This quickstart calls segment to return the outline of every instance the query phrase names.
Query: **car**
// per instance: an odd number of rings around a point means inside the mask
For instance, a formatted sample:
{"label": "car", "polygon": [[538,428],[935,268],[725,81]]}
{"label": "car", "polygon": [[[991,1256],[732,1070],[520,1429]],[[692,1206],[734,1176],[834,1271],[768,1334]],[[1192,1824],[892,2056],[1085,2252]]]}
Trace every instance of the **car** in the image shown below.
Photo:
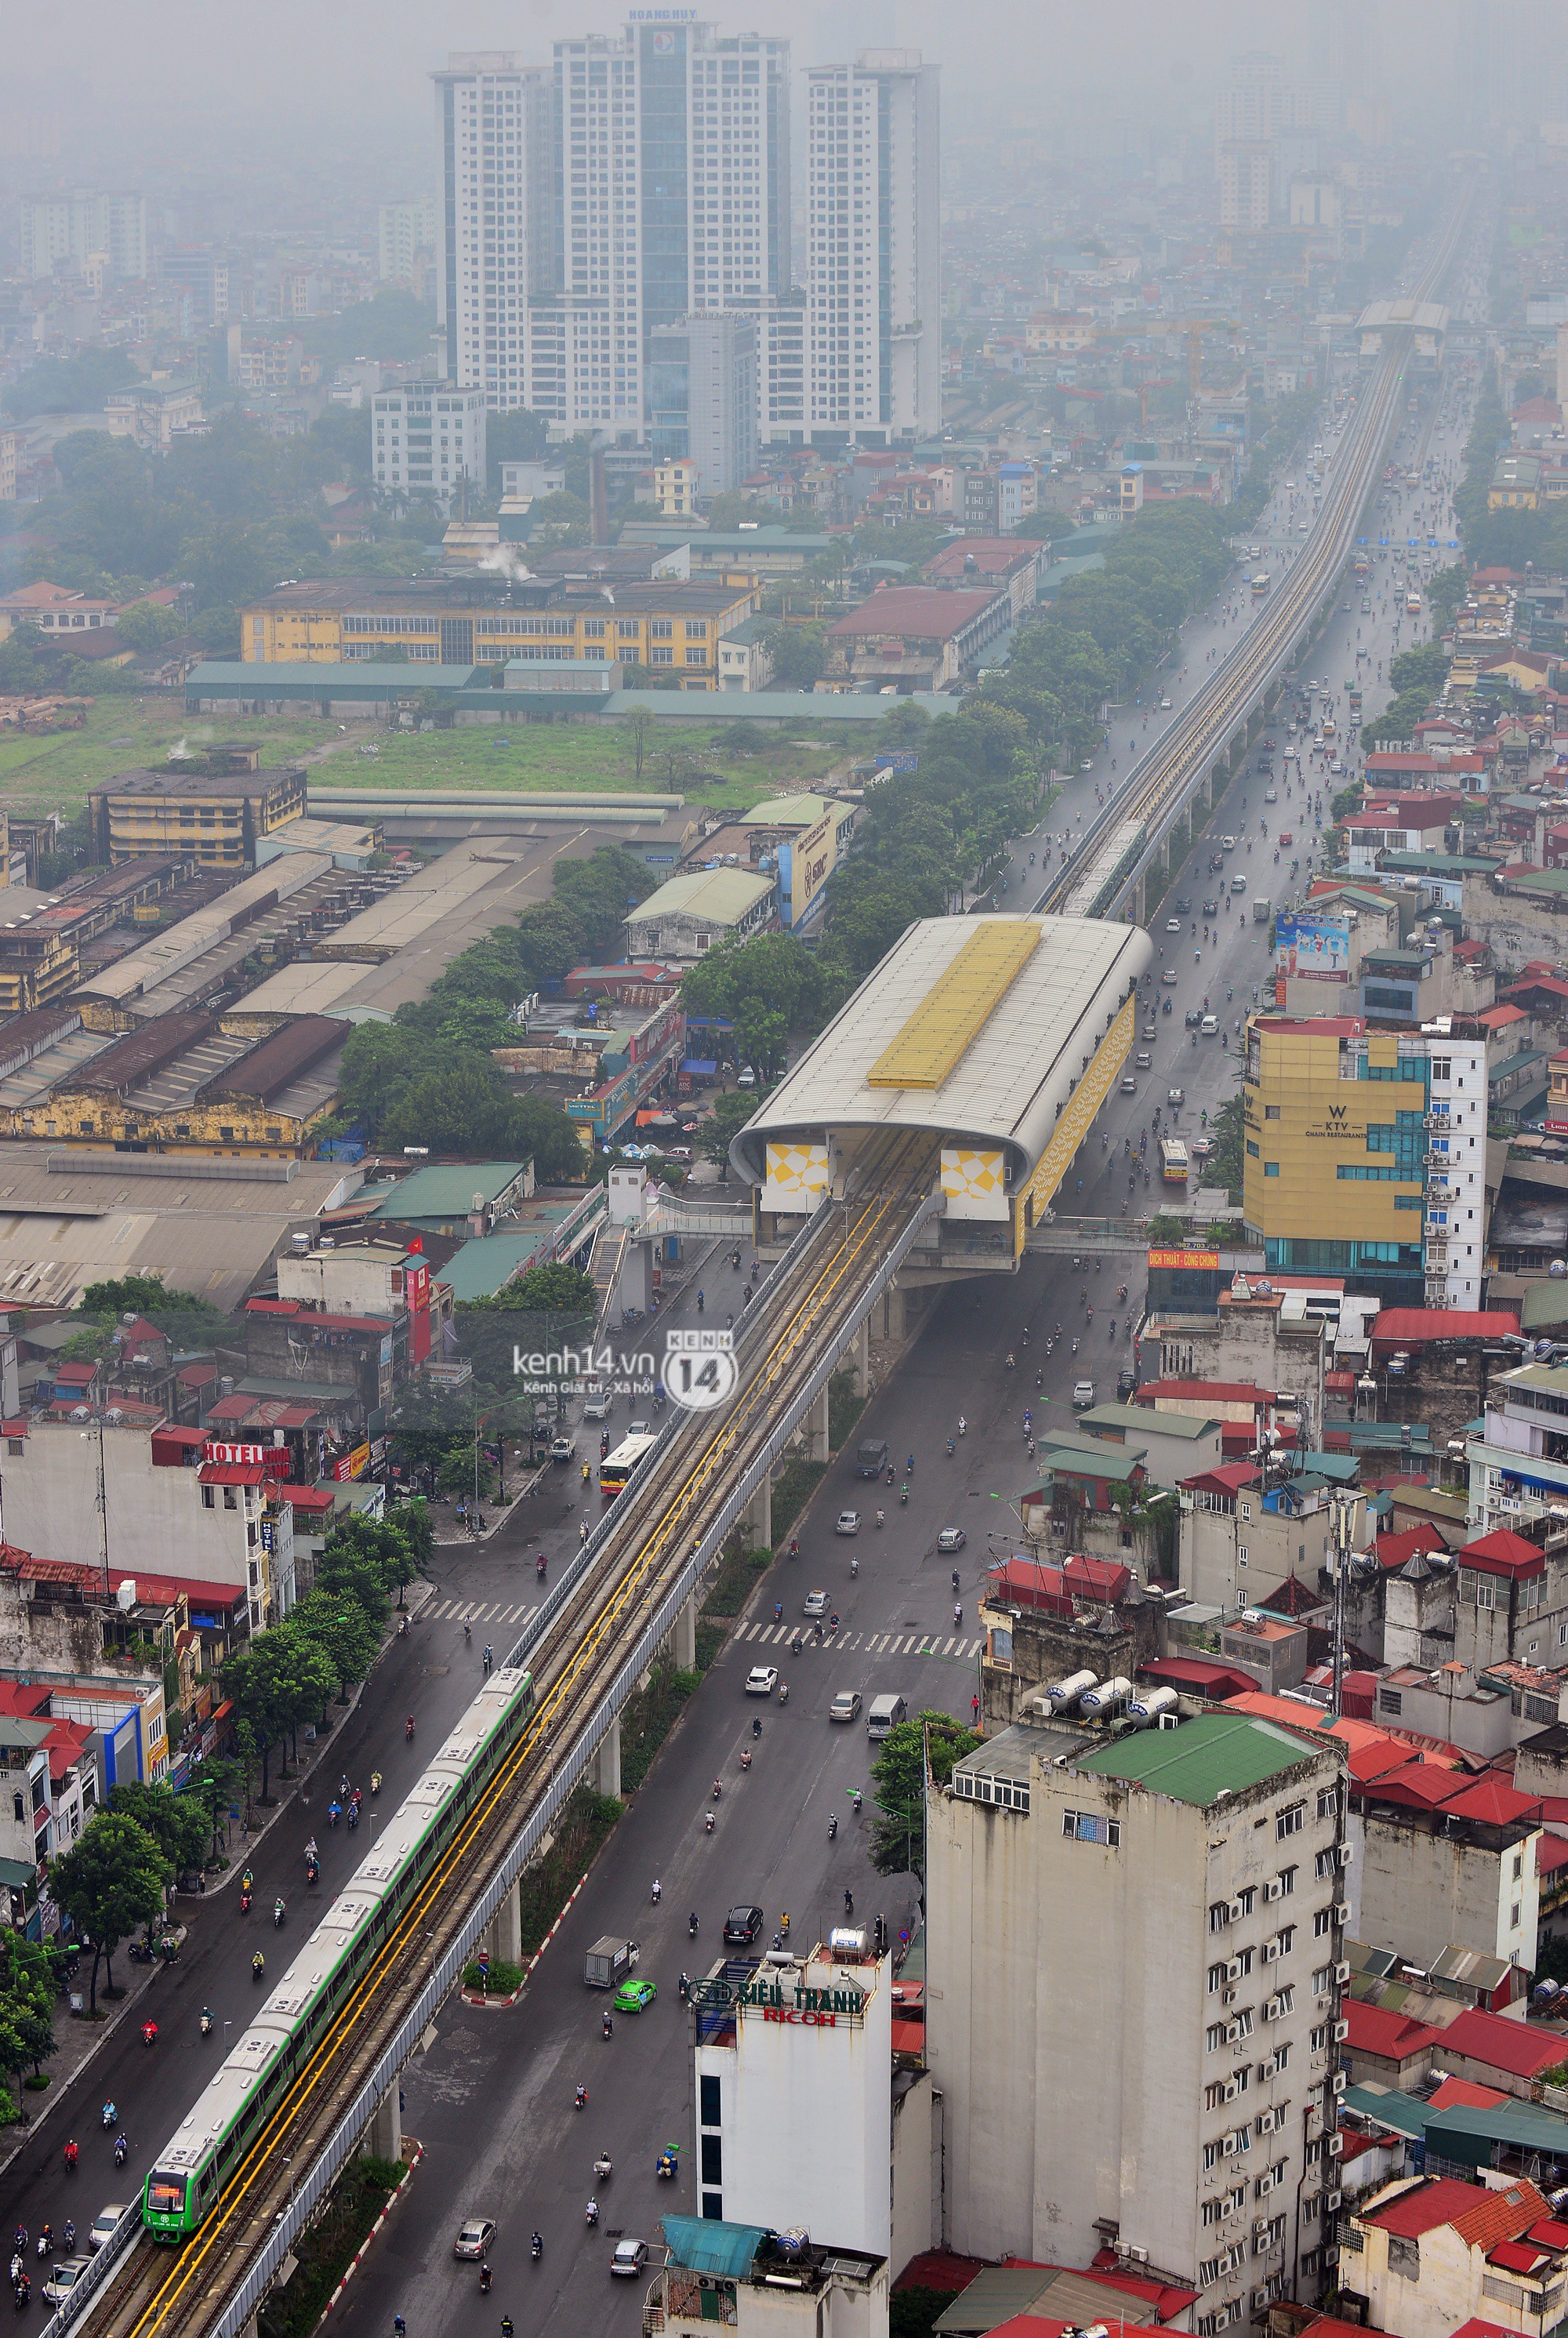
{"label": "car", "polygon": [[649,2254],[648,2243],[641,2239],[622,2238],[616,2245],[610,2263],[610,2271],[612,2276],[633,2278],[640,2274],[647,2264]]}
{"label": "car", "polygon": [[841,1690],[832,1699],[828,1711],[828,1720],[837,1723],[851,1723],[858,1717],[862,1703],[860,1694],[853,1690]]}
{"label": "car", "polygon": [[1210,873],[1221,873],[1224,866],[1223,856],[1219,851],[1210,854],[1208,867]]}
{"label": "car", "polygon": [[1369,599],[1363,599],[1361,605],[1361,614],[1368,615],[1372,613],[1372,605]]}
{"label": "car", "polygon": [[1351,603],[1348,600],[1340,602],[1340,613],[1348,614],[1351,611]]}
{"label": "car", "polygon": [[562,1433],[553,1440],[550,1449],[550,1457],[553,1464],[564,1465],[573,1459],[576,1449],[575,1440],[567,1433]]}
{"label": "car", "polygon": [[823,1589],[818,1587],[808,1592],[804,1600],[802,1613],[808,1617],[820,1617],[828,1613],[829,1605],[828,1593]]}
{"label": "car", "polygon": [[1282,830],[1279,831],[1277,841],[1281,848],[1289,848],[1292,846],[1294,841],[1293,831]]}
{"label": "car", "polygon": [[1234,835],[1225,834],[1220,839],[1221,851],[1229,853],[1236,849],[1237,840]]}
{"label": "car", "polygon": [[1201,1019],[1201,1010],[1196,1007],[1190,1007],[1184,1012],[1184,1027],[1191,1029],[1197,1028]]}
{"label": "car", "polygon": [[763,1911],[760,1906],[741,1903],[731,1907],[726,1918],[722,1935],[725,1945],[745,1947],[750,1945],[763,1928]]}
{"label": "car", "polygon": [[1331,761],[1330,767],[1331,775],[1343,776],[1347,768],[1342,760],[1336,758]]}
{"label": "car", "polygon": [[1137,1083],[1134,1076],[1130,1073],[1122,1076],[1120,1085],[1120,1092],[1125,1095],[1135,1095],[1137,1091]]}
{"label": "car", "polygon": [[835,1526],[835,1534],[840,1537],[852,1537],[858,1535],[861,1522],[861,1515],[857,1509],[846,1508],[838,1513]]}
{"label": "car", "polygon": [[[1152,1067],[1152,1055],[1149,1049],[1141,1047],[1133,1057],[1136,1070],[1146,1071]],[[1146,1033],[1146,1036],[1152,1036],[1153,1033]]]}
{"label": "car", "polygon": [[678,1145],[666,1148],[666,1157],[672,1162],[684,1164],[691,1164],[693,1158],[692,1148],[685,1145]]}
{"label": "car", "polygon": [[50,2275],[44,2284],[44,2296],[52,2304],[58,2304],[67,2298],[91,2264],[91,2255],[77,2253],[54,2262]]}
{"label": "car", "polygon": [[1191,1142],[1188,1149],[1191,1155],[1200,1159],[1207,1158],[1214,1149],[1212,1140],[1200,1135]]}
{"label": "car", "polygon": [[639,2014],[656,1999],[657,1985],[651,1978],[632,1977],[622,1982],[614,1992],[612,2002],[616,2010],[627,2014]]}
{"label": "car", "polygon": [[1212,1012],[1202,1017],[1199,1033],[1203,1036],[1216,1036],[1220,1028],[1218,1018]]}
{"label": "car", "polygon": [[1156,1040],[1158,1034],[1157,1025],[1152,1016],[1142,1026],[1141,1036],[1143,1041],[1151,1043]]}
{"label": "car", "polygon": [[1075,1382],[1073,1390],[1072,1402],[1074,1410],[1086,1410],[1092,1408],[1096,1401],[1095,1384],[1092,1379],[1083,1379]]}
{"label": "car", "polygon": [[757,1076],[754,1068],[748,1064],[740,1066],[737,1078],[737,1088],[741,1089],[750,1089],[756,1086]]}
{"label": "car", "polygon": [[1213,899],[1205,899],[1202,904],[1202,914],[1207,918],[1213,918],[1219,914],[1219,902]]}
{"label": "car", "polygon": [[1092,771],[1093,766],[1092,758],[1085,758],[1081,761],[1079,767],[1081,771],[1085,772]]}
{"label": "car", "polygon": [[1278,791],[1271,785],[1265,792],[1264,801],[1268,804],[1275,804],[1279,801]]}
{"label": "car", "polygon": [[612,1409],[612,1400],[602,1382],[591,1380],[585,1386],[583,1413],[583,1421],[598,1421],[609,1418]]}
{"label": "car", "polygon": [[936,1550],[942,1554],[951,1554],[966,1547],[966,1531],[960,1527],[948,1527],[940,1531],[936,1539]]}
{"label": "car", "polygon": [[1161,711],[1170,711],[1172,706],[1172,700],[1168,696],[1161,696],[1159,701],[1159,707]]}
{"label": "car", "polygon": [[454,2244],[453,2254],[456,2258],[468,2260],[482,2260],[485,2258],[495,2239],[496,2229],[495,2221],[487,2217],[478,2216],[466,2219],[461,2226]]}
{"label": "car", "polygon": [[113,2203],[105,2205],[94,2219],[86,2236],[88,2251],[93,2253],[106,2243],[117,2228],[121,2220],[128,2212],[130,2203]]}
{"label": "car", "polygon": [[1191,917],[1192,909],[1191,899],[1187,897],[1176,897],[1172,905],[1175,911],[1182,917]]}
{"label": "car", "polygon": [[1167,987],[1175,987],[1179,979],[1178,972],[1173,968],[1168,968],[1163,970],[1161,979],[1163,985]]}
{"label": "car", "polygon": [[1181,1086],[1174,1086],[1168,1090],[1168,1105],[1173,1108],[1181,1108],[1184,1103],[1184,1091]]}
{"label": "car", "polygon": [[1182,920],[1177,917],[1171,917],[1166,922],[1165,929],[1167,933],[1180,935],[1182,929]]}
{"label": "car", "polygon": [[776,1666],[753,1666],[748,1673],[744,1685],[747,1695],[771,1696],[778,1684],[779,1675]]}

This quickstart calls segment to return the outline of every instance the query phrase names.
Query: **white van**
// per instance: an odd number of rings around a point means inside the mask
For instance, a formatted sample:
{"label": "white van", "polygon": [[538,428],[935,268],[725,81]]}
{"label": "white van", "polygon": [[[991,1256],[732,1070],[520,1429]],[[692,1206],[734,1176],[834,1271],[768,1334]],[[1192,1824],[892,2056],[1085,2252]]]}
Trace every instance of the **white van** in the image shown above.
{"label": "white van", "polygon": [[907,1705],[905,1697],[896,1693],[877,1696],[872,1702],[867,1714],[867,1733],[868,1739],[873,1741],[886,1738],[893,1727],[907,1718]]}

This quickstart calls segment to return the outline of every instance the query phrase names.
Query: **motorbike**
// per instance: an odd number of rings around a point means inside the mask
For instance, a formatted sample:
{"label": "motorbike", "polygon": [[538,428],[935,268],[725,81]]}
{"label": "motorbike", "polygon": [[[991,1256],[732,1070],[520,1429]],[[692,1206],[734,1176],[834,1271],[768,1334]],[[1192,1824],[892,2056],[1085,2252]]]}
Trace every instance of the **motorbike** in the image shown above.
{"label": "motorbike", "polygon": [[79,2154],[77,2144],[73,2140],[67,2142],[64,2148],[63,2156],[66,2173],[74,2174],[76,2170]]}
{"label": "motorbike", "polygon": [[710,1834],[714,1832],[714,1813],[710,1810],[704,1815],[704,1830],[706,1833]]}
{"label": "motorbike", "polygon": [[744,1748],[740,1754],[740,1764],[742,1771],[749,1771],[751,1765],[752,1757],[750,1748]]}
{"label": "motorbike", "polygon": [[695,1938],[699,1930],[699,1920],[697,1914],[693,1911],[689,1917],[688,1924],[689,1937]]}
{"label": "motorbike", "polygon": [[117,2109],[112,2099],[103,2104],[101,2115],[101,2125],[106,2132],[117,2124]]}
{"label": "motorbike", "polygon": [[530,2246],[531,2258],[535,2264],[541,2260],[544,2249],[542,2238],[536,2231],[532,2237]]}
{"label": "motorbike", "polygon": [[612,2164],[610,2155],[606,2152],[601,2152],[593,2164],[593,2172],[596,2181],[601,2184],[608,2181],[612,2172]]}
{"label": "motorbike", "polygon": [[117,2138],[113,2149],[114,2165],[118,2168],[123,2166],[128,2156],[129,2147],[127,2139],[122,2136]]}
{"label": "motorbike", "polygon": [[789,1688],[787,1684],[780,1684],[778,1692],[778,1700],[780,1705],[787,1704],[789,1698]]}
{"label": "motorbike", "polygon": [[599,2221],[600,2211],[596,2199],[591,2198],[585,2207],[585,2223],[590,2226],[596,2226]]}
{"label": "motorbike", "polygon": [[142,2025],[141,2035],[144,2047],[150,2048],[155,2044],[158,2037],[158,2028],[156,2023],[150,2019]]}
{"label": "motorbike", "polygon": [[213,2026],[213,2019],[209,2009],[204,2007],[200,2019],[201,2033],[203,2037],[211,2036]]}
{"label": "motorbike", "polygon": [[286,1919],[286,1904],[280,1896],[275,1901],[272,1915],[275,1929],[280,1929]]}

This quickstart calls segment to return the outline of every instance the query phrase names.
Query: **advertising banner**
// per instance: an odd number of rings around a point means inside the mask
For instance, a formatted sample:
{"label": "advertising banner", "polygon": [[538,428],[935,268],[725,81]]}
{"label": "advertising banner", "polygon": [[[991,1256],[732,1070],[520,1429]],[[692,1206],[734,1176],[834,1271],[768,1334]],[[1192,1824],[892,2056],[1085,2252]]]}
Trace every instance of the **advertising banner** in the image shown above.
{"label": "advertising banner", "polygon": [[1347,927],[1318,919],[1300,918],[1278,919],[1276,930],[1276,968],[1289,979],[1319,979],[1345,982],[1349,973],[1349,934]]}

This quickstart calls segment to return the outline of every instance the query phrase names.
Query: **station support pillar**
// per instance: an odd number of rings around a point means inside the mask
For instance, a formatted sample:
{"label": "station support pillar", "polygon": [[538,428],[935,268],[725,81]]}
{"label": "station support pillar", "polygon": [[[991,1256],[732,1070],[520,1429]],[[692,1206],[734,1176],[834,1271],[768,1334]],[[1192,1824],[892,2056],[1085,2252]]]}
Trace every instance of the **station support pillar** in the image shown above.
{"label": "station support pillar", "polygon": [[620,1797],[622,1791],[622,1741],[620,1718],[617,1714],[601,1743],[596,1754],[596,1791],[603,1795]]}

